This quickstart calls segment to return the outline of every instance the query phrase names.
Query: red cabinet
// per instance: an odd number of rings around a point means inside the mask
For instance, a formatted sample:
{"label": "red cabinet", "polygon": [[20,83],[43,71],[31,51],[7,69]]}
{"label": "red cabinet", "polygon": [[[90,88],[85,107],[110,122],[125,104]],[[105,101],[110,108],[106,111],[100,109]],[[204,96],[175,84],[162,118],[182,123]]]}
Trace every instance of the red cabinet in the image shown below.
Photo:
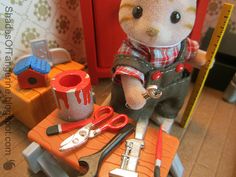
{"label": "red cabinet", "polygon": [[[84,34],[86,51],[88,67],[88,71],[91,77],[93,85],[97,83],[99,78],[104,78],[111,77],[111,68],[113,63],[114,55],[120,46],[122,41],[126,37],[122,30],[119,24],[118,19],[118,12],[119,8],[120,0],[80,0],[82,17],[84,29]],[[202,26],[208,3],[208,0],[199,0],[198,4],[197,19],[195,27],[192,33],[191,38],[198,40],[200,39],[200,34]]]}
{"label": "red cabinet", "polygon": [[207,10],[208,5],[209,1],[210,0],[198,0],[197,17],[194,28],[191,35],[191,39],[193,39],[199,41],[200,41],[201,35],[201,31],[204,21]]}

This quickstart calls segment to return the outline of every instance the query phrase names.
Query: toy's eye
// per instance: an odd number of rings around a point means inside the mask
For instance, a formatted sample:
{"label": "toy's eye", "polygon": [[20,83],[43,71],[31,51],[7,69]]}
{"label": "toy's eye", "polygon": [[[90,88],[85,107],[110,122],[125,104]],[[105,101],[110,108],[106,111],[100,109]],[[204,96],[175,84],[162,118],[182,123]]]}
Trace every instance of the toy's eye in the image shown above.
{"label": "toy's eye", "polygon": [[135,7],[134,7],[132,12],[133,16],[135,19],[139,19],[142,15],[143,14],[143,10],[142,7],[138,6],[137,6]]}
{"label": "toy's eye", "polygon": [[175,11],[173,12],[172,13],[170,17],[171,22],[175,24],[179,22],[181,19],[181,14],[179,12]]}

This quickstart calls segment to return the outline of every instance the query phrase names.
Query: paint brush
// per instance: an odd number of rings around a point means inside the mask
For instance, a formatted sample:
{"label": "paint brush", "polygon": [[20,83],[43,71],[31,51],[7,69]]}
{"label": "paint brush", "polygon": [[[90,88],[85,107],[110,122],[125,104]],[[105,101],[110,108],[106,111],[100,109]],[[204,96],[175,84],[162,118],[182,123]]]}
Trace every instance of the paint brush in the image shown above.
{"label": "paint brush", "polygon": [[91,122],[93,119],[94,118],[90,118],[88,119],[82,120],[74,122],[68,123],[57,124],[49,127],[46,130],[46,134],[49,136],[56,135],[62,133],[68,132],[77,128],[80,128]]}

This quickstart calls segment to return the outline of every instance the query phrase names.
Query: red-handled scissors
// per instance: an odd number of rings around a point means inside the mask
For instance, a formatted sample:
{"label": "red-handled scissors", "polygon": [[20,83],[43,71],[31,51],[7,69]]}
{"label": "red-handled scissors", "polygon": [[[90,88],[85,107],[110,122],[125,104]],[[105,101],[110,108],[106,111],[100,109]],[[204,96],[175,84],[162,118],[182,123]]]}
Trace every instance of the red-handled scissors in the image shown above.
{"label": "red-handled scissors", "polygon": [[[108,106],[102,106],[95,111],[94,115],[95,119],[90,123],[79,129],[76,133],[72,135],[61,143],[60,146],[60,151],[70,150],[78,147],[82,145],[87,142],[89,138],[92,138],[96,136],[102,132],[109,129],[114,131],[123,128],[128,122],[128,118],[125,114],[120,114],[112,118],[111,117],[113,116],[114,112],[112,107]],[[105,122],[106,123],[99,127],[98,125]],[[94,129],[92,129],[96,127],[98,128]]]}

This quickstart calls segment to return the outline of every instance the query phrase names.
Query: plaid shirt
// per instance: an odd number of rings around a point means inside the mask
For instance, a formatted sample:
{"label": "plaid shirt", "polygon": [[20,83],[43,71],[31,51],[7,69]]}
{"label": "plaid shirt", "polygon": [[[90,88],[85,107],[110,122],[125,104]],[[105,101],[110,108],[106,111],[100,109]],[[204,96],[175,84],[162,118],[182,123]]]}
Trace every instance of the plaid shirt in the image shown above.
{"label": "plaid shirt", "polygon": [[[118,51],[118,55],[120,54],[125,55],[129,55],[134,56],[138,58],[142,58],[149,61],[151,63],[157,68],[164,67],[166,67],[174,63],[178,55],[181,48],[181,43],[180,43],[175,46],[167,48],[157,48],[147,47],[136,42],[131,41],[129,40],[125,40],[122,45]],[[131,67],[127,66],[118,66],[113,76],[113,78],[120,75],[128,75],[134,77],[138,79],[143,83],[145,82],[144,78],[144,74],[137,70]],[[187,48],[185,56],[185,60],[188,60],[192,58],[196,55],[197,50],[199,49],[199,45],[198,42],[187,38]]]}

